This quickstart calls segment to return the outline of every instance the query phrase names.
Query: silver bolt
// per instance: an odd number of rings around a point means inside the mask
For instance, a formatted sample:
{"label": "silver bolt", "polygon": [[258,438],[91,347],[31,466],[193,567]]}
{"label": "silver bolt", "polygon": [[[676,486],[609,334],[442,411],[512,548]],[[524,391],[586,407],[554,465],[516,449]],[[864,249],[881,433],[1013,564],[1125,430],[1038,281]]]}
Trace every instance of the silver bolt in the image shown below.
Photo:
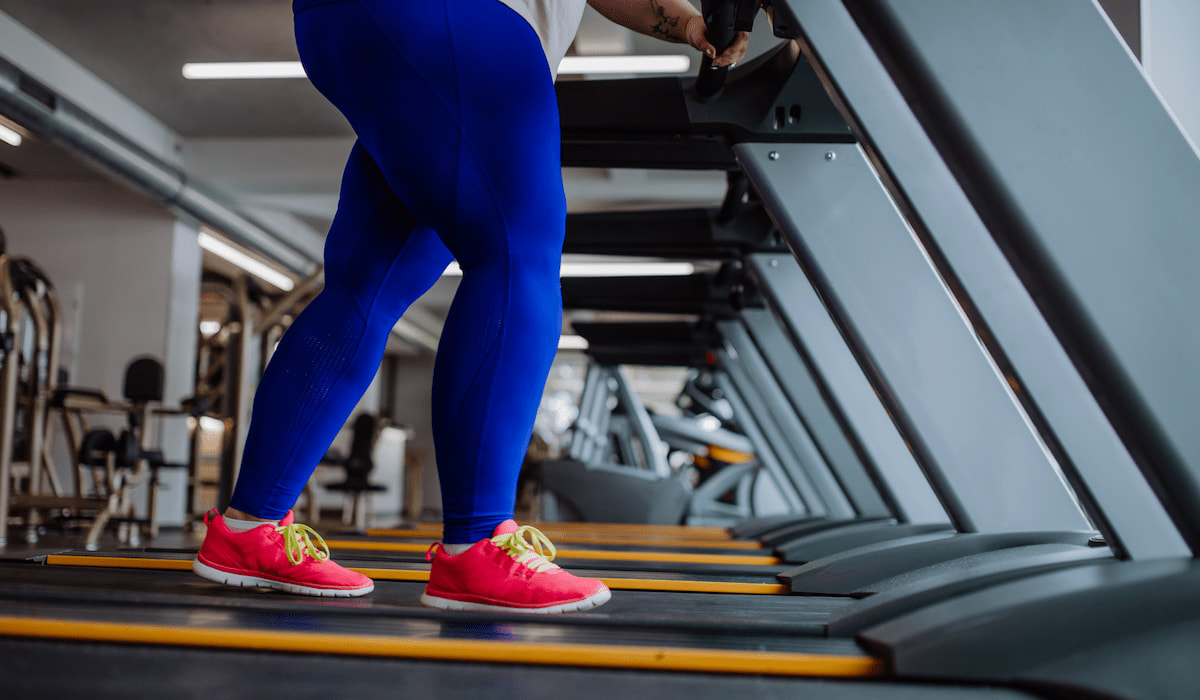
{"label": "silver bolt", "polygon": [[769,266],[772,268],[777,268],[779,264],[779,260],[773,259],[769,261]]}
{"label": "silver bolt", "polygon": [[779,152],[775,151],[769,151],[768,158],[773,161],[778,160],[780,156]]}
{"label": "silver bolt", "polygon": [[834,161],[836,158],[836,153],[831,151],[825,154],[825,159],[828,161]]}

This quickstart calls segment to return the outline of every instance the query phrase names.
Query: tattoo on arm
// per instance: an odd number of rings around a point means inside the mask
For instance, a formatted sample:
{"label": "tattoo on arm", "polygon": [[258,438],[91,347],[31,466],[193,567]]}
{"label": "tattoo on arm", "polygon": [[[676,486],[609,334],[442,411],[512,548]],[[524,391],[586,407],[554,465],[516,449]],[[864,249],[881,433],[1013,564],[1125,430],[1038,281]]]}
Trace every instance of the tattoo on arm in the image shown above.
{"label": "tattoo on arm", "polygon": [[681,21],[681,17],[668,15],[666,10],[658,0],[651,0],[650,4],[655,16],[655,22],[650,26],[651,34],[672,42],[685,42],[686,38],[681,35],[679,26]]}

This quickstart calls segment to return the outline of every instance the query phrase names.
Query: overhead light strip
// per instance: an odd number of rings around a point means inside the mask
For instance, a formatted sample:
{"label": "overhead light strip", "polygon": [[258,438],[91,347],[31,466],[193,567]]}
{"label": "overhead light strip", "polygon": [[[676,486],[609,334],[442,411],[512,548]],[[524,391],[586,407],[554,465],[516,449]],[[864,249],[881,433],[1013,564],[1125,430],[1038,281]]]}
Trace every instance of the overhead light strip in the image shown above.
{"label": "overhead light strip", "polygon": [[[691,57],[684,55],[648,55],[624,56],[571,56],[564,58],[559,67],[559,75],[655,74],[675,74],[688,73],[691,69]],[[233,62],[185,63],[182,69],[183,77],[192,80],[271,79],[305,78],[306,74],[300,62]]]}
{"label": "overhead light strip", "polygon": [[[560,269],[560,277],[567,278],[596,277],[667,277],[692,275],[696,272],[695,264],[688,262],[563,262]],[[461,276],[463,272],[455,260],[443,272],[443,276]]]}
{"label": "overhead light strip", "polygon": [[0,123],[0,140],[12,146],[16,147],[21,145],[23,140],[21,134],[14,130]]}
{"label": "overhead light strip", "polygon": [[201,248],[231,263],[254,276],[276,287],[285,292],[291,291],[294,287],[294,282],[290,277],[262,262],[206,231],[200,231],[199,236],[199,244]]}
{"label": "overhead light strip", "polygon": [[622,55],[620,56],[569,56],[564,58],[560,64],[558,74],[563,75],[637,74],[678,74],[691,72],[691,58],[685,55],[644,55],[632,56]]}
{"label": "overhead light strip", "polygon": [[695,265],[689,262],[608,262],[604,263],[588,262],[563,262],[561,268],[560,277],[666,277],[691,275],[695,273]]}
{"label": "overhead light strip", "polygon": [[235,62],[189,63],[184,64],[182,71],[184,78],[195,80],[234,79],[261,79],[306,78],[306,74],[300,62]]}
{"label": "overhead light strip", "polygon": [[577,335],[560,335],[558,346],[558,350],[571,350],[586,351],[589,346],[587,341],[584,337]]}

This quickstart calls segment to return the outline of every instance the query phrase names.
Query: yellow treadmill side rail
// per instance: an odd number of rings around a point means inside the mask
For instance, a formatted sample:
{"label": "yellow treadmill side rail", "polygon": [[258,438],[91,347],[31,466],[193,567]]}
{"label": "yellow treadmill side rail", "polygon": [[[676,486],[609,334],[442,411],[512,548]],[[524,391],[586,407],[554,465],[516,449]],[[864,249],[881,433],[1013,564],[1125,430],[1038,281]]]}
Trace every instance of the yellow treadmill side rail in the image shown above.
{"label": "yellow treadmill side rail", "polygon": [[0,617],[0,636],[161,645],[352,656],[429,659],[466,662],[544,665],[790,676],[851,678],[883,675],[884,663],[871,657],[732,650],[713,650],[664,647],[587,644],[554,644],[514,641],[406,638],[377,635],[354,635],[293,631],[226,629],[13,617]]}

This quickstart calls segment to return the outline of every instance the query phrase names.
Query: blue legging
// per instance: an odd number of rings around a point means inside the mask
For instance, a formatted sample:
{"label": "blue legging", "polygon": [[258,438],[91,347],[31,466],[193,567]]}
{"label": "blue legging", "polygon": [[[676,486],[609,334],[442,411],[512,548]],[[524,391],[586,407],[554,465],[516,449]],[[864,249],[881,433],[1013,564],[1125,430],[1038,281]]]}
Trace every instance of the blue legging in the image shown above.
{"label": "blue legging", "polygon": [[517,478],[561,328],[560,263],[566,212],[561,175],[557,105],[551,75],[536,33],[520,16],[497,0],[295,0],[295,28],[300,55],[313,85],[345,115],[358,137],[344,175],[338,208],[325,247],[325,288],[286,332],[260,382],[232,507],[265,518],[280,518],[292,507],[310,475],[376,373],[391,329],[408,307],[433,284],[453,257],[464,268],[463,278],[444,325],[434,370],[432,418],[443,504],[445,542],[464,543],[488,537],[497,523],[512,517]]}

